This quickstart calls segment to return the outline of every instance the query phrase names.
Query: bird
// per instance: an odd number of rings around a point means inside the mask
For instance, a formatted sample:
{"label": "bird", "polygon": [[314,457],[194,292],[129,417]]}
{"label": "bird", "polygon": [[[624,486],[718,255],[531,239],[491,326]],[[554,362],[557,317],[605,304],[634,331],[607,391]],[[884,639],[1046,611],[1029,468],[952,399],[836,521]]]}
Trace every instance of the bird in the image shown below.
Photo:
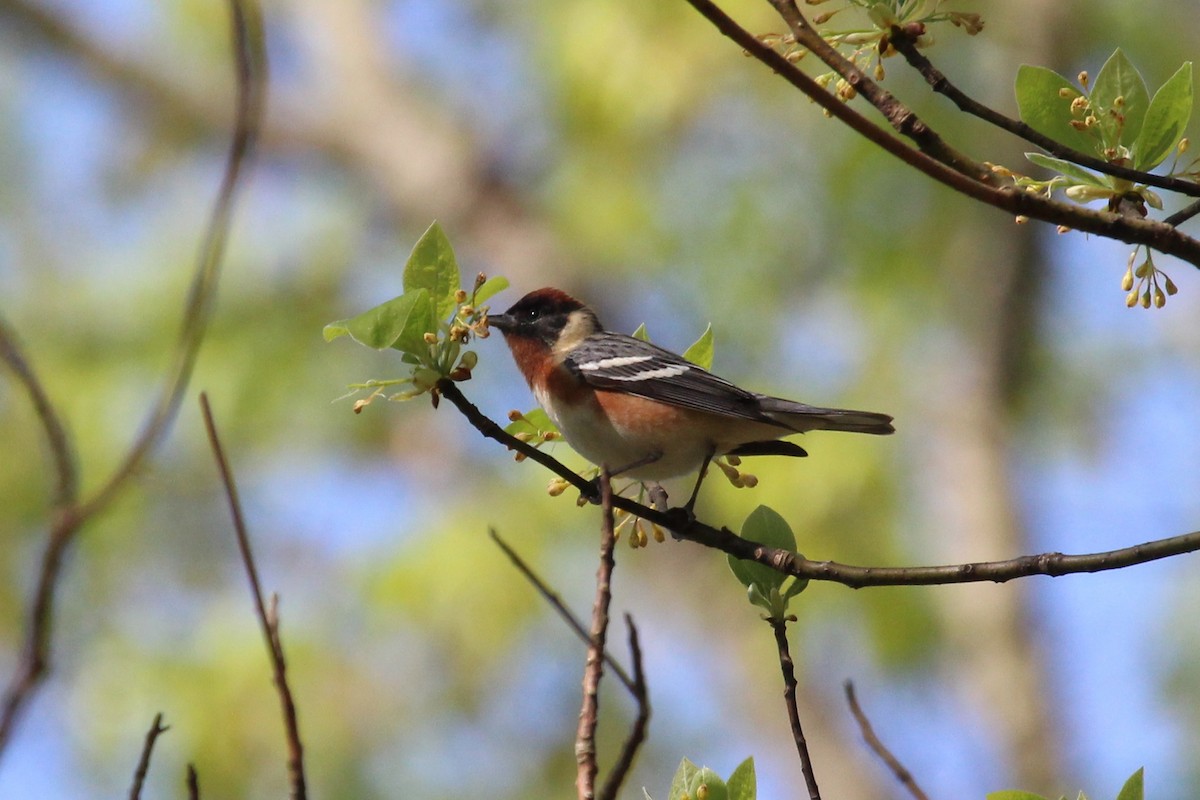
{"label": "bird", "polygon": [[819,407],[743,389],[672,352],[647,341],[605,329],[592,309],[564,291],[548,287],[529,292],[502,314],[488,314],[487,326],[501,331],[516,364],[538,402],[572,448],[594,464],[608,468],[610,475],[655,483],[699,470],[699,476],[685,509],[692,510],[708,465],[714,457],[767,455],[806,456],[804,448],[780,438],[817,429],[883,435],[894,433],[891,416],[882,413]]}

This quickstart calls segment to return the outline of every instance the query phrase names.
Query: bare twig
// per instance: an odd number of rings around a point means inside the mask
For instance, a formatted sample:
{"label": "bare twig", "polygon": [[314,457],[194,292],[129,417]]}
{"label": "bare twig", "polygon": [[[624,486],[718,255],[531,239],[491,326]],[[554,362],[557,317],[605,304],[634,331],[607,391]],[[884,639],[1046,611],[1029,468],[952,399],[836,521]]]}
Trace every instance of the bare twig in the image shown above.
{"label": "bare twig", "polygon": [[0,317],[0,359],[11,371],[25,388],[45,435],[53,461],[56,484],[52,503],[56,511],[66,510],[76,502],[78,495],[78,469],[69,435],[58,412],[24,353],[16,332]]}
{"label": "bare twig", "polygon": [[995,176],[988,168],[945,146],[940,137],[906,107],[880,88],[818,35],[789,0],[769,0],[782,13],[798,43],[808,48],[840,74],[883,113],[897,131],[914,140],[921,149],[911,147],[871,122],[827,91],[780,54],[740,26],[709,0],[686,1],[749,54],[777,73],[829,113],[863,137],[933,179],[969,197],[1009,213],[1133,244],[1142,244],[1200,267],[1200,240],[1193,239],[1164,222],[1134,218],[1065,203],[1009,186],[996,185]]}
{"label": "bare twig", "polygon": [[159,735],[168,730],[170,726],[162,726],[163,715],[160,711],[155,717],[151,727],[146,735],[140,757],[134,773],[133,779],[129,794],[130,800],[139,800],[146,776],[148,772],[152,750]]}
{"label": "bare twig", "polygon": [[872,750],[885,764],[896,778],[916,800],[928,800],[927,796],[915,780],[911,773],[905,768],[876,735],[870,722],[858,703],[852,681],[848,680],[844,683],[845,695],[851,711],[859,727],[864,740]]}
{"label": "bare twig", "polygon": [[624,616],[629,633],[629,643],[634,673],[634,695],[637,701],[637,714],[629,736],[599,795],[599,800],[615,800],[632,764],[638,750],[645,739],[651,709],[643,668],[638,632],[631,615],[627,613]]}
{"label": "bare twig", "polygon": [[22,652],[0,702],[0,756],[6,750],[17,723],[49,669],[55,598],[65,556],[84,524],[105,509],[125,487],[164,436],[174,418],[187,385],[211,311],[233,207],[233,203],[261,124],[265,79],[265,51],[256,0],[230,0],[237,76],[237,109],[236,122],[220,190],[210,214],[174,357],[175,363],[164,382],[159,402],[122,462],[92,498],[80,502],[77,497],[78,479],[65,429],[6,328],[0,329],[0,355],[26,386],[50,442],[57,473],[56,506],[27,616]]}
{"label": "bare twig", "polygon": [[277,610],[277,598],[273,595],[270,607],[265,603],[234,478],[221,444],[206,394],[201,392],[200,401],[207,434],[220,474],[232,516],[238,545],[250,585],[256,610],[267,646],[275,683],[281,703],[288,750],[288,768],[291,800],[304,800],[306,792],[302,746],[296,708],[286,675],[286,662],[280,637]]}
{"label": "bare twig", "polygon": [[[806,559],[793,552],[765,546],[742,538],[726,528],[716,528],[677,510],[664,512],[615,494],[611,500],[614,506],[668,529],[681,538],[714,548],[740,559],[756,562],[785,574],[807,579],[835,582],[854,588],[871,586],[928,585],[980,582],[1002,582],[1034,575],[1058,576],[1118,569],[1193,552],[1200,551],[1200,531],[1148,542],[1115,550],[1075,555],[1045,553],[998,561],[931,566],[901,567],[858,566]],[[486,436],[529,456],[590,496],[596,487],[550,455],[508,434],[467,399],[453,382],[447,380],[439,384],[442,395],[452,402],[473,426]]]}
{"label": "bare twig", "polygon": [[1054,156],[1094,170],[1136,183],[1140,183],[1191,196],[1200,196],[1200,185],[1193,181],[1154,174],[1112,163],[1069,147],[1035,130],[1022,121],[1007,116],[975,100],[952,83],[916,46],[914,39],[899,26],[892,26],[888,40],[922,76],[934,91],[946,97],[961,110],[1021,138]]}
{"label": "bare twig", "polygon": [[794,672],[794,663],[790,654],[786,631],[787,619],[781,619],[773,616],[765,619],[772,628],[776,642],[778,655],[785,688],[784,695],[793,737],[801,763],[802,770],[810,800],[820,800],[820,795],[799,714],[796,698],[797,683]]}
{"label": "bare twig", "polygon": [[576,787],[579,800],[592,800],[595,796],[595,781],[598,769],[595,736],[598,717],[598,698],[599,686],[603,673],[603,654],[605,649],[608,623],[608,611],[611,598],[611,578],[615,563],[614,555],[615,537],[611,484],[607,467],[601,466],[600,487],[602,515],[599,567],[597,573],[597,585],[592,617],[589,643],[583,680],[583,698],[575,746],[577,769]]}
{"label": "bare twig", "polygon": [[[590,644],[590,635],[579,620],[566,606],[559,595],[548,586],[507,542],[493,529],[489,529],[489,535],[515,566],[585,644]],[[636,678],[631,678],[617,660],[606,650],[603,658],[615,675],[635,698],[639,697]]]}
{"label": "bare twig", "polygon": [[186,783],[188,794],[188,800],[200,800],[200,792],[199,788],[198,775],[194,765],[189,763],[187,766]]}

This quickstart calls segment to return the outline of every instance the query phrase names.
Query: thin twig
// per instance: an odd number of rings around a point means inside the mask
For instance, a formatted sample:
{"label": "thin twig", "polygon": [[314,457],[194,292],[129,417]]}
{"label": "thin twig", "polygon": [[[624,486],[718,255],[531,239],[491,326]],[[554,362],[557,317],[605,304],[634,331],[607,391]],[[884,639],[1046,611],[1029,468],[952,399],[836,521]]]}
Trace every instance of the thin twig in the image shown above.
{"label": "thin twig", "polygon": [[637,701],[637,714],[629,735],[616,762],[605,782],[598,800],[615,800],[620,789],[632,765],[638,750],[645,739],[651,711],[647,686],[645,680],[638,631],[630,614],[626,613],[624,616],[629,633],[629,643],[633,665],[635,689],[633,693]]}
{"label": "thin twig", "polygon": [[199,788],[198,775],[194,765],[189,763],[187,766],[186,783],[188,794],[188,800],[200,800],[200,792]]}
{"label": "thin twig", "polygon": [[772,628],[776,642],[778,655],[785,688],[784,695],[793,737],[801,763],[802,770],[810,800],[820,800],[820,795],[799,714],[796,698],[797,683],[794,672],[794,665],[787,640],[786,625],[788,620],[769,616],[766,620]]}
{"label": "thin twig", "polygon": [[157,739],[161,734],[168,730],[169,726],[162,726],[163,713],[159,712],[155,717],[151,727],[146,735],[138,763],[135,770],[129,796],[130,800],[139,800],[145,779],[148,773],[152,750]]}
{"label": "thin twig", "polygon": [[1112,163],[1069,147],[1037,131],[1022,121],[1007,116],[975,100],[956,86],[916,47],[915,40],[899,26],[892,26],[888,40],[917,72],[922,75],[933,91],[946,97],[961,110],[1025,140],[1054,156],[1093,170],[1136,183],[1140,183],[1195,197],[1200,195],[1200,185],[1193,181],[1154,174]]}
{"label": "thin twig", "polygon": [[200,401],[206,430],[231,511],[237,542],[251,589],[256,611],[267,646],[275,684],[281,702],[288,753],[287,765],[291,800],[305,800],[306,790],[303,757],[303,747],[300,736],[296,706],[286,676],[286,662],[280,637],[276,603],[278,599],[273,595],[270,609],[265,602],[234,478],[222,447],[206,394],[201,392]]}
{"label": "thin twig", "polygon": [[[590,644],[590,636],[580,620],[568,609],[558,593],[554,591],[535,573],[515,550],[493,529],[489,529],[489,536],[505,554],[519,571],[534,587],[585,644]],[[636,677],[632,679],[616,659],[606,650],[603,658],[616,676],[636,699],[638,695]]]}
{"label": "thin twig", "polygon": [[[821,38],[804,22],[788,23],[800,44],[814,50],[867,98],[874,97],[893,126],[929,152],[914,148],[871,122],[823,88],[784,57],[737,24],[710,0],[685,0],[721,32],[852,130],[931,178],[971,198],[1017,216],[1023,216],[1133,244],[1142,244],[1200,267],[1200,242],[1163,223],[1073,205],[1009,186],[995,186],[992,171],[947,148],[941,149],[940,139],[933,139],[927,126],[890,95],[882,92],[872,81]],[[773,5],[784,10],[793,21],[804,19],[788,0],[771,0]]]}
{"label": "thin twig", "polygon": [[[716,528],[678,510],[663,512],[616,494],[611,500],[614,506],[670,530],[680,538],[713,548],[740,559],[753,561],[785,574],[808,579],[839,583],[852,588],[905,585],[935,585],[980,582],[1002,582],[1037,575],[1056,577],[1073,574],[1107,571],[1200,551],[1200,530],[1185,534],[1109,551],[1072,555],[1049,553],[1022,556],[1006,560],[931,566],[899,567],[861,566],[806,559],[793,552],[765,546],[740,537],[727,528]],[[450,400],[472,425],[484,435],[527,455],[585,492],[593,492],[596,486],[553,457],[510,435],[471,403],[451,381],[445,381],[439,385],[443,396]]]}
{"label": "thin twig", "polygon": [[864,740],[872,750],[886,765],[896,778],[916,800],[928,800],[927,796],[910,773],[890,751],[876,735],[870,722],[858,703],[852,681],[848,680],[844,684],[844,690],[851,712],[858,724]]}
{"label": "thin twig", "polygon": [[84,525],[106,508],[122,491],[163,437],[174,419],[190,377],[212,307],[236,194],[242,183],[244,171],[260,129],[265,91],[265,49],[256,0],[230,0],[237,78],[237,116],[222,182],[208,221],[174,356],[175,363],[164,382],[159,401],[120,465],[91,498],[80,502],[77,497],[78,477],[73,463],[69,439],[45,393],[28,381],[33,374],[13,344],[15,340],[6,330],[0,332],[0,354],[29,390],[54,452],[58,485],[56,495],[57,502],[28,611],[21,654],[0,702],[0,757],[6,751],[16,725],[50,668],[51,642],[56,594],[66,553]]}
{"label": "thin twig", "polygon": [[576,788],[579,800],[592,800],[595,796],[595,781],[598,770],[595,734],[598,718],[599,685],[603,674],[603,660],[609,619],[608,612],[611,599],[611,579],[615,564],[614,554],[615,538],[611,484],[607,467],[601,466],[600,487],[602,516],[599,566],[597,572],[597,585],[591,623],[590,638],[583,679],[583,698],[575,745],[577,768]]}

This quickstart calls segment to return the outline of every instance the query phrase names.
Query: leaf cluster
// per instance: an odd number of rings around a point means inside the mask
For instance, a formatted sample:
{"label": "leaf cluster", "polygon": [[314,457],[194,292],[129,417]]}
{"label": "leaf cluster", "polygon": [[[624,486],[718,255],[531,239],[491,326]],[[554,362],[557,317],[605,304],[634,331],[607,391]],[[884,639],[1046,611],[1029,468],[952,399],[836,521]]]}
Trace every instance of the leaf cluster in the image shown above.
{"label": "leaf cluster", "polygon": [[[686,758],[682,760],[673,778],[669,791],[668,800],[755,800],[757,795],[756,776],[753,758],[749,757],[737,767],[727,780],[723,780],[714,771],[707,767],[699,767]],[[643,789],[645,800],[652,800],[649,793]]]}
{"label": "leaf cluster", "polygon": [[403,294],[350,318],[336,321],[325,326],[323,333],[326,342],[347,335],[355,341],[376,350],[393,349],[402,352],[402,361],[411,367],[408,375],[397,379],[375,380],[351,385],[352,393],[365,389],[374,390],[368,397],[355,403],[356,413],[382,393],[385,387],[408,384],[410,388],[389,395],[388,400],[407,400],[433,390],[439,379],[469,380],[478,360],[476,352],[463,349],[472,336],[486,338],[486,301],[509,285],[507,279],[478,274],[470,292],[460,287],[460,271],[452,246],[439,224],[435,220],[414,246],[403,270]]}

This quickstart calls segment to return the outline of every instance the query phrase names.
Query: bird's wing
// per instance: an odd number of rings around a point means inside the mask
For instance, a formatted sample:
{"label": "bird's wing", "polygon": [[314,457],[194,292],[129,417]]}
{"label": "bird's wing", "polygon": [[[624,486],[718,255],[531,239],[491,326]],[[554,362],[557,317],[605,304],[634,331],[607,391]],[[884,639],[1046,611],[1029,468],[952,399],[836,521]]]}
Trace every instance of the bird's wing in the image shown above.
{"label": "bird's wing", "polygon": [[622,334],[602,331],[588,337],[566,356],[564,363],[573,372],[595,388],[626,392],[675,406],[784,427],[788,427],[764,413],[760,406],[760,396],[742,389],[671,352],[650,343]]}

